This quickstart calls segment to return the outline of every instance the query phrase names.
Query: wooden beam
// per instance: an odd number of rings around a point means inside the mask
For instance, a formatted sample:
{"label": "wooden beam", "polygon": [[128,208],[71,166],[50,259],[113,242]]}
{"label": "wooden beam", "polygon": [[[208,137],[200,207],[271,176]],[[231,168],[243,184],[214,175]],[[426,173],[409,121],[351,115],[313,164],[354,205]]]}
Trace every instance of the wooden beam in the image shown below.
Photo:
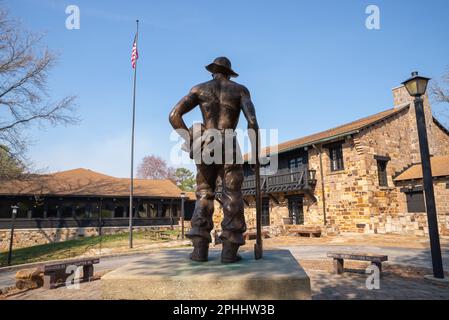
{"label": "wooden beam", "polygon": [[279,205],[279,201],[273,194],[269,193],[268,192],[268,196],[278,205]]}

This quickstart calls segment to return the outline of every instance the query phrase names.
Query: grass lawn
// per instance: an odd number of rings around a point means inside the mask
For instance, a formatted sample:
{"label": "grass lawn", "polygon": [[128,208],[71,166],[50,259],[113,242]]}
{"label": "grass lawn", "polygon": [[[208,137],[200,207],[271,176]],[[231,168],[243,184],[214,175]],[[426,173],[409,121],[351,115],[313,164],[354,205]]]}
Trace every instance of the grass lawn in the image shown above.
{"label": "grass lawn", "polygon": [[[124,249],[128,247],[129,232],[117,234],[91,237],[76,240],[72,240],[35,246],[13,250],[12,261],[12,265],[53,260],[71,258],[81,255],[92,249]],[[157,239],[154,232],[150,231],[135,231],[133,239],[136,248],[143,245],[153,244],[166,242],[177,239],[178,231],[174,230],[168,230],[163,232],[163,236],[159,239]],[[0,267],[7,266],[7,261],[8,251],[2,251],[0,254]]]}

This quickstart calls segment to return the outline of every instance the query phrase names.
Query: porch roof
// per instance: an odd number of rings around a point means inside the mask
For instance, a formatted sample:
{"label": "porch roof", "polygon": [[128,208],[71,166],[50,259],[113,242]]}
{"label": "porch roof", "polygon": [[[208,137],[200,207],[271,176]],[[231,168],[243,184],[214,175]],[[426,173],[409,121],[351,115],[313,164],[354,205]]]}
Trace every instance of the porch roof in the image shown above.
{"label": "porch roof", "polygon": [[[440,177],[449,176],[449,154],[444,156],[435,156],[431,158],[431,163],[432,173],[433,177]],[[403,172],[393,180],[397,182],[399,181],[414,180],[422,179],[423,177],[421,163],[415,164]]]}
{"label": "porch roof", "polygon": [[[0,184],[0,195],[16,195],[69,196],[89,196],[124,197],[129,196],[130,182],[130,178],[118,178],[106,175],[90,170],[81,168],[51,174],[37,175],[33,175],[24,179],[7,181]],[[134,195],[138,197],[163,198],[180,198],[181,191],[171,180],[162,180],[134,179]]]}

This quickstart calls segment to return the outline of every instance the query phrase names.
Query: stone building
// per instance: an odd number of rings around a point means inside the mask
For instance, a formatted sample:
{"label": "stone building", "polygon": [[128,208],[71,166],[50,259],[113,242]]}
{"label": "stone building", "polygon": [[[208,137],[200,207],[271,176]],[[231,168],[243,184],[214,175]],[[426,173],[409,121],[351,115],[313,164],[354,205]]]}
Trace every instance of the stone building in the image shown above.
{"label": "stone building", "polygon": [[[321,227],[323,232],[332,233],[346,232],[369,233],[406,233],[424,235],[427,231],[427,220],[422,207],[410,209],[413,199],[404,184],[408,183],[406,172],[412,168],[419,168],[420,156],[413,99],[409,95],[403,85],[393,89],[394,104],[393,108],[341,126],[308,136],[279,144],[277,153],[279,165],[278,173],[270,176],[262,176],[261,181],[263,187],[262,222],[274,235],[299,225]],[[424,104],[431,154],[438,165],[449,169],[449,158],[444,156],[449,154],[449,131],[433,117],[427,95]],[[446,177],[437,176],[435,182],[440,229],[443,234],[448,234],[449,212],[449,194],[446,169]],[[244,191],[246,208],[245,213],[250,228],[255,226],[255,180],[250,165],[245,165]],[[415,181],[413,193],[423,195],[419,183]]]}
{"label": "stone building", "polygon": [[[425,211],[425,201],[423,192],[422,169],[419,163],[406,170],[394,179],[397,187],[400,188],[399,199],[400,208],[398,212],[404,212],[407,214],[401,214],[397,216],[395,222],[391,217],[386,224],[386,232],[411,232],[421,235],[428,233],[427,224],[427,219]],[[449,155],[445,156],[435,156],[431,158],[431,163],[436,204],[441,235],[449,236]]]}
{"label": "stone building", "polygon": [[[127,231],[129,223],[129,199],[130,179],[113,177],[85,169],[77,169],[45,175],[34,175],[21,180],[3,181],[0,185],[0,250],[6,249],[9,243],[10,230],[12,219],[12,206],[18,206],[17,216],[14,222],[15,227],[14,246],[21,247],[60,241],[101,234],[108,234]],[[181,214],[181,191],[171,180],[134,179],[133,225],[138,229],[153,228],[170,228],[177,225]],[[185,212],[187,219],[192,215],[194,204],[193,198],[188,195],[185,205]]]}

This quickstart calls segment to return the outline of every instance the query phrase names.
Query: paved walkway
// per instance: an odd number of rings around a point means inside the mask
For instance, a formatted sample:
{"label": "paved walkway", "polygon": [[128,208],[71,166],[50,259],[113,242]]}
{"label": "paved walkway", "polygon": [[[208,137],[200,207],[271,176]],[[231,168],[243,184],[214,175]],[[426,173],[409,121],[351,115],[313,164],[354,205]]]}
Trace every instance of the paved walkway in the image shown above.
{"label": "paved walkway", "polygon": [[[389,259],[387,263],[420,268],[432,268],[431,261],[430,249],[397,248],[393,247],[361,246],[341,245],[307,245],[303,246],[282,246],[281,248],[290,250],[295,257],[299,260],[304,259],[328,259],[326,256],[327,252],[340,251],[344,251],[370,253],[388,255]],[[442,252],[444,269],[449,271],[449,248],[443,248]]]}
{"label": "paved walkway", "polygon": [[421,277],[417,278],[411,278],[391,273],[385,270],[380,280],[380,288],[377,290],[367,290],[366,283],[367,276],[362,274],[347,273],[340,275],[335,275],[328,271],[319,271],[306,269],[311,281],[313,300],[346,300],[350,299],[367,300],[403,300],[401,299],[410,300],[449,300],[449,286],[439,286],[428,282]]}
{"label": "paved walkway", "polygon": [[[100,263],[95,265],[95,272],[102,272],[112,270],[118,268],[124,264],[140,259],[147,254],[140,253],[139,254],[133,255],[120,256],[112,257],[100,258]],[[15,285],[15,277],[16,271],[9,272],[4,272],[0,273],[0,288],[8,287]]]}
{"label": "paved walkway", "polygon": [[[428,249],[423,249],[365,246],[337,245],[288,245],[281,248],[289,249],[299,261],[311,278],[313,299],[445,299],[449,299],[449,286],[435,285],[423,279],[423,275],[429,272],[430,264],[430,254]],[[342,275],[336,275],[332,273],[332,261],[325,256],[328,251],[347,251],[364,252],[385,254],[389,256],[389,262],[385,264],[383,275],[380,284],[380,290],[368,290],[365,283],[368,275],[361,274],[346,273]],[[11,297],[13,299],[101,299],[100,281],[92,281],[94,282],[81,284],[80,290],[70,290],[64,287],[53,290],[39,289],[30,291]],[[103,258],[96,268],[96,272],[100,272],[114,269],[128,262],[140,259],[145,253],[131,256]],[[0,274],[0,287],[14,284],[14,272]],[[443,257],[445,269],[449,271],[449,249],[443,248]],[[350,262],[348,267],[352,267]]]}

